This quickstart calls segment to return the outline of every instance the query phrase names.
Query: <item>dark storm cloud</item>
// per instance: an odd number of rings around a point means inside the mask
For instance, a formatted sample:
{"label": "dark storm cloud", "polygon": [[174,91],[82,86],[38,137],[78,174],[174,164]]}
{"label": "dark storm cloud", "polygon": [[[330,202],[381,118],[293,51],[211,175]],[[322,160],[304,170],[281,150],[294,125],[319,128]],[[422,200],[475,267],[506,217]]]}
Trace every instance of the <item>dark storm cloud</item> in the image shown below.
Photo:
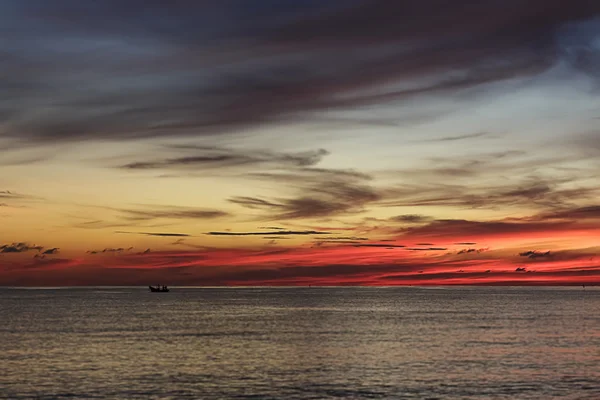
{"label": "dark storm cloud", "polygon": [[[566,23],[598,16],[600,3],[590,0],[485,1],[461,4],[439,0],[371,1],[246,2],[242,1],[209,2],[121,1],[83,2],[74,0],[30,1],[7,0],[0,7],[3,42],[1,46],[3,79],[0,88],[2,134],[15,140],[41,143],[74,140],[213,134],[284,121],[307,119],[311,113],[410,98],[418,95],[450,93],[501,80],[538,74],[562,59],[593,77],[599,60],[583,46],[577,46],[586,32],[570,32],[567,55],[559,38]],[[382,94],[373,88],[398,82],[403,85]],[[165,159],[133,165],[138,168],[153,167]]]}
{"label": "dark storm cloud", "polygon": [[188,237],[192,236],[189,234],[177,233],[173,233],[151,232],[135,232],[119,231],[115,231],[115,233],[122,234],[135,234],[149,236],[170,237]]}
{"label": "dark storm cloud", "polygon": [[300,231],[293,231],[277,230],[279,231],[267,232],[230,232],[226,231],[222,232],[208,232],[207,235],[218,236],[257,236],[272,235],[270,234],[277,235],[327,235],[331,232],[316,231],[312,230]]}

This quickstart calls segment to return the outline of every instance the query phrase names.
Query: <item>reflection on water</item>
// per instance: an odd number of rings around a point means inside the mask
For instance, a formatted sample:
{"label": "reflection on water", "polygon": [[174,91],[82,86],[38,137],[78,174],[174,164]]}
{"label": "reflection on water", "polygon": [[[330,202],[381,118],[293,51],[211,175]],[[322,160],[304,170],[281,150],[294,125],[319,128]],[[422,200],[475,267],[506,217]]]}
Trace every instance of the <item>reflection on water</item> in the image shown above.
{"label": "reflection on water", "polygon": [[124,398],[218,399],[223,398],[292,399],[354,398],[523,399],[600,399],[600,290],[575,288],[406,288],[174,288],[170,293],[152,294],[145,288],[123,288],[44,290],[0,289],[0,355],[0,398]]}

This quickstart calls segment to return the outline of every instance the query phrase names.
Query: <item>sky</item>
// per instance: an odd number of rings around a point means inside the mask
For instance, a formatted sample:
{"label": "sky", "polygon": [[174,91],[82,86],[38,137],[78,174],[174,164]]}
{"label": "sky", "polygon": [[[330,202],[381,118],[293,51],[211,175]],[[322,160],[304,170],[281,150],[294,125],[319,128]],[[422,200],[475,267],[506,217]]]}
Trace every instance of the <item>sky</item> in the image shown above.
{"label": "sky", "polygon": [[600,2],[593,0],[488,0],[459,2],[436,0],[352,0],[168,1],[6,0],[0,3],[0,286],[148,285],[491,285],[592,285],[600,282]]}

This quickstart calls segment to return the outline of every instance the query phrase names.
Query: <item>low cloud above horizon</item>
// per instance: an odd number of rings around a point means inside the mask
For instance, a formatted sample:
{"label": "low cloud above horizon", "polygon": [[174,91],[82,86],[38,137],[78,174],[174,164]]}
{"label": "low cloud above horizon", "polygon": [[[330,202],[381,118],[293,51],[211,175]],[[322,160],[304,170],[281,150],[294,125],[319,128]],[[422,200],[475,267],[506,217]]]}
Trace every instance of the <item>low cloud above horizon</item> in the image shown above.
{"label": "low cloud above horizon", "polygon": [[2,71],[0,95],[0,285],[145,285],[149,282],[197,285],[589,284],[600,283],[600,133],[598,129],[600,102],[600,3],[587,0],[484,1],[466,5],[434,0],[393,2],[380,0],[247,2],[234,0],[219,4],[131,0],[27,2],[9,0],[0,4]]}

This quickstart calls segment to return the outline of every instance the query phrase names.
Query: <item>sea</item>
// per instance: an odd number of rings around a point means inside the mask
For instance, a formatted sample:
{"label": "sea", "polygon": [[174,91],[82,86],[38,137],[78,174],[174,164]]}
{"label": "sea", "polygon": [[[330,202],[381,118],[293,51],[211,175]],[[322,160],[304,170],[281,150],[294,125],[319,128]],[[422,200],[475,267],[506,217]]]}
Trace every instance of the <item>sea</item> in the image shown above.
{"label": "sea", "polygon": [[303,287],[187,288],[173,287],[169,293],[151,293],[144,287],[84,288],[0,288],[0,399],[600,399],[600,288],[560,287]]}

